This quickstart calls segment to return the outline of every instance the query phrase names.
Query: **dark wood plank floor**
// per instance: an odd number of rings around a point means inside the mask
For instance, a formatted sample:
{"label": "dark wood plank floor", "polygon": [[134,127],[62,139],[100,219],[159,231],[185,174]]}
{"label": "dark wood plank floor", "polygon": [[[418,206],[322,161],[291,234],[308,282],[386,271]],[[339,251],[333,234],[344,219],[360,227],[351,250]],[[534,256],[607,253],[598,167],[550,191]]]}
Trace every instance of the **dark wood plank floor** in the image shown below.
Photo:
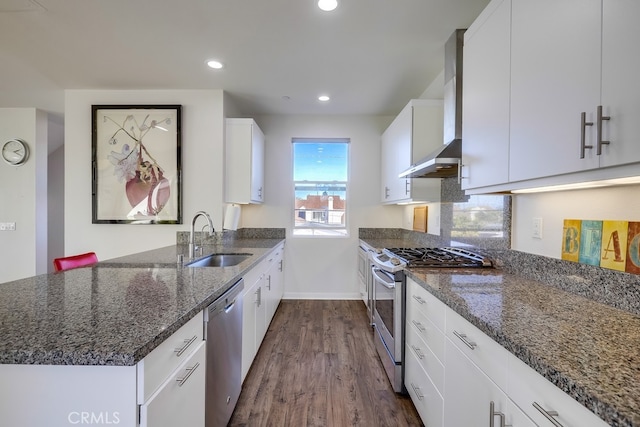
{"label": "dark wood plank floor", "polygon": [[230,422],[229,426],[334,426],[422,426],[421,421],[409,397],[397,395],[393,392],[374,347],[372,331],[368,325],[366,310],[362,301],[282,300],[256,358],[245,380],[240,398]]}

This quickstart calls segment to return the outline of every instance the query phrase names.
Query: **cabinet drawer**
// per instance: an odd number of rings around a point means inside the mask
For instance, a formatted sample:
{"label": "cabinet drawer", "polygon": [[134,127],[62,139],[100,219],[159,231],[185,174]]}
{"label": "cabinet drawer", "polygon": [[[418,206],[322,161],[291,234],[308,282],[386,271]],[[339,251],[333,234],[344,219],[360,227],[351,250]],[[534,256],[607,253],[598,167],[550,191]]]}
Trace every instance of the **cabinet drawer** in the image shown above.
{"label": "cabinet drawer", "polygon": [[503,390],[506,390],[507,382],[507,362],[508,358],[511,354],[505,349],[486,335],[479,329],[470,323],[452,310],[448,310],[446,321],[446,336],[453,343],[477,366]]}
{"label": "cabinet drawer", "polygon": [[405,385],[412,400],[425,426],[432,427],[443,427],[443,423],[444,403],[443,398],[429,378],[427,374],[422,368],[414,353],[408,351],[406,356]]}
{"label": "cabinet drawer", "polygon": [[446,305],[410,278],[407,278],[407,305],[413,304],[427,316],[437,328],[444,332],[445,328],[445,313],[447,309]]}
{"label": "cabinet drawer", "polygon": [[204,427],[205,405],[205,389],[206,377],[205,373],[206,361],[205,343],[201,341],[195,350],[161,386],[140,409],[141,427],[199,426]]}
{"label": "cabinet drawer", "polygon": [[407,332],[411,329],[415,331],[416,333],[432,351],[442,363],[444,360],[444,356],[445,340],[444,333],[437,328],[436,327],[431,320],[429,320],[423,312],[415,308],[415,305],[411,304],[407,308]]}
{"label": "cabinet drawer", "polygon": [[438,390],[443,394],[444,388],[444,367],[442,363],[435,355],[428,346],[418,335],[413,328],[408,328],[406,335],[407,342],[406,345],[406,354],[413,354],[422,368],[427,373]]}
{"label": "cabinet drawer", "polygon": [[155,349],[140,362],[138,364],[138,403],[142,403],[146,401],[183,361],[187,359],[196,348],[203,341],[204,320],[202,311],[195,316]]}
{"label": "cabinet drawer", "polygon": [[[511,355],[508,362],[509,366],[508,393],[511,399],[540,427],[552,427],[553,423],[544,416],[541,410],[552,411],[556,411],[559,415],[552,417],[565,427],[580,427],[584,426],[595,427],[604,427],[609,425],[534,370],[516,357]],[[540,410],[534,407],[534,402],[542,409]]]}

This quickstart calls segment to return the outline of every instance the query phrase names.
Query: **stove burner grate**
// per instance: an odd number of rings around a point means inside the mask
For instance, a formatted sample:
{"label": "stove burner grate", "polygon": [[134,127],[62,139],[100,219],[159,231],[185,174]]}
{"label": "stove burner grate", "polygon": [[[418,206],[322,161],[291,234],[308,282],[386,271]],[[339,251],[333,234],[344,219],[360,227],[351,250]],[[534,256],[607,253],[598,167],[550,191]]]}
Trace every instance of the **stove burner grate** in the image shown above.
{"label": "stove burner grate", "polygon": [[492,267],[493,265],[489,259],[480,255],[460,248],[447,247],[445,248],[387,248],[386,251],[406,262],[408,267],[447,268],[471,268]]}

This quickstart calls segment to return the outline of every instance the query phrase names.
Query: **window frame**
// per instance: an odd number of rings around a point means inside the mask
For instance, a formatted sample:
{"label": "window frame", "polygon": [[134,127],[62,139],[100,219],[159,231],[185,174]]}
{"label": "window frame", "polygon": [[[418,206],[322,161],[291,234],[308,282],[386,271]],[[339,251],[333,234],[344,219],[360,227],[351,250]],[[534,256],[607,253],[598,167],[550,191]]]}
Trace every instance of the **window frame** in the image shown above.
{"label": "window frame", "polygon": [[[291,180],[293,188],[293,202],[291,232],[291,236],[297,238],[348,238],[350,234],[348,226],[349,222],[349,217],[347,205],[349,202],[349,189],[351,164],[351,142],[350,138],[334,138],[307,137],[303,138],[292,138],[291,142],[292,174]],[[296,164],[295,151],[295,144],[315,144],[344,144],[346,148],[346,181],[341,181],[335,180],[327,181],[295,180],[295,168]],[[307,185],[319,187],[316,191],[322,191],[321,187],[342,186],[344,189],[344,206],[341,226],[332,227],[334,226],[325,227],[318,225],[321,223],[309,223],[305,226],[300,226],[295,223],[300,209],[296,204],[297,199],[296,192],[300,185]],[[333,197],[329,193],[326,197]],[[314,216],[318,212],[313,212]]]}

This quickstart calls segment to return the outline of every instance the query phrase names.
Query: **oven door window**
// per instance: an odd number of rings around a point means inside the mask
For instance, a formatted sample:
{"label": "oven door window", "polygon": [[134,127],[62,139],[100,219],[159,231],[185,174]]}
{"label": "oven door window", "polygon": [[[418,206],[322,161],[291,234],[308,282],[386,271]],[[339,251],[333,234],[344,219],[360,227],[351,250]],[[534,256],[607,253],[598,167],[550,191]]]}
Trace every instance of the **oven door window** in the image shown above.
{"label": "oven door window", "polygon": [[394,278],[390,276],[385,272],[379,269],[375,268],[373,269],[375,304],[375,309],[380,317],[390,335],[393,337],[394,331],[394,316],[395,284]]}

